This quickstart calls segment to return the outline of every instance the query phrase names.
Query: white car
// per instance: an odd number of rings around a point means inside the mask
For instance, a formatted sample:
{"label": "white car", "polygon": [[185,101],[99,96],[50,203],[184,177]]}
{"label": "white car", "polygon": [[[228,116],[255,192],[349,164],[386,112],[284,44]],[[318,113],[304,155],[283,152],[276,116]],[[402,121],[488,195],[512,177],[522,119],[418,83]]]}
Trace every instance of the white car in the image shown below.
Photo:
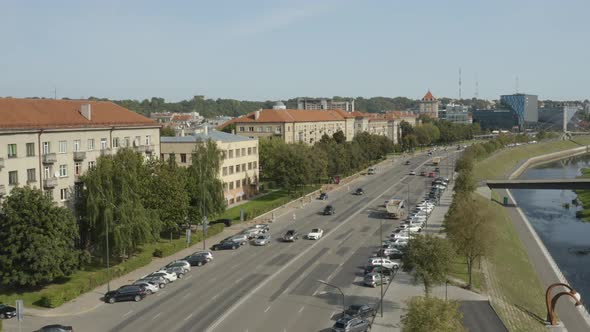
{"label": "white car", "polygon": [[175,273],[170,273],[165,270],[159,270],[149,275],[159,275],[166,279],[170,282],[173,282],[177,280],[178,278],[177,274]]}
{"label": "white car", "polygon": [[323,230],[319,228],[313,228],[310,233],[307,234],[307,239],[317,240],[321,238],[323,235]]}
{"label": "white car", "polygon": [[395,240],[396,239],[402,239],[409,240],[410,236],[410,233],[407,231],[401,231],[403,232],[395,233],[391,234],[390,237],[391,238]]}
{"label": "white car", "polygon": [[409,172],[409,175],[416,175],[416,172],[413,170]]}
{"label": "white car", "polygon": [[263,246],[271,243],[271,238],[269,234],[262,234],[264,235],[259,235],[253,240],[253,244],[259,246]]}
{"label": "white car", "polygon": [[398,227],[399,230],[403,231],[407,231],[411,233],[420,232],[422,227],[418,224],[403,224]]}
{"label": "white car", "polygon": [[146,289],[146,293],[149,295],[150,295],[158,291],[160,288],[158,285],[153,283],[153,282],[142,281],[139,281],[134,283],[134,285],[136,285],[144,287]]}
{"label": "white car", "polygon": [[374,258],[370,258],[368,261],[368,265],[373,266],[382,266],[391,269],[395,269],[399,268],[399,263],[385,258],[375,257]]}

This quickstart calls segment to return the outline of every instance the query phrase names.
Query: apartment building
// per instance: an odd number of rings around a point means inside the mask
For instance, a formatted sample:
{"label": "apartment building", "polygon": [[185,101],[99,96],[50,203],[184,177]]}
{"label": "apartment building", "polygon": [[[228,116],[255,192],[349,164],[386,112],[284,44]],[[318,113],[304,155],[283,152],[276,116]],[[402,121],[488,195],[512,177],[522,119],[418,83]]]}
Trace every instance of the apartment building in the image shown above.
{"label": "apartment building", "polygon": [[110,102],[81,100],[24,99],[8,98],[0,98],[0,199],[10,194],[12,187],[27,185],[41,189],[59,204],[71,207],[76,190],[80,184],[80,176],[88,169],[94,167],[99,157],[116,153],[119,148],[130,147],[144,154],[146,158],[159,156],[159,125],[150,119]]}
{"label": "apartment building", "polygon": [[297,98],[297,108],[300,110],[333,110],[338,109],[343,110],[347,112],[354,112],[354,99],[346,101],[335,101],[331,99],[321,98]]}
{"label": "apartment building", "polygon": [[288,143],[294,143],[301,142],[312,145],[321,139],[324,134],[331,136],[338,131],[343,131],[347,141],[351,141],[354,136],[354,128],[355,120],[353,115],[347,112],[340,110],[304,110],[282,109],[263,109],[226,122],[223,126],[235,123],[237,135],[253,138],[265,137],[271,139],[281,139]]}
{"label": "apartment building", "polygon": [[174,137],[161,137],[161,158],[167,160],[174,159],[178,165],[186,167],[192,164],[192,154],[196,144],[209,140],[214,141],[219,149],[223,152],[224,157],[219,173],[220,178],[223,182],[224,195],[228,205],[247,199],[258,191],[259,158],[258,155],[258,140],[254,138],[250,138],[218,131],[207,126],[203,126],[190,135],[185,135]]}

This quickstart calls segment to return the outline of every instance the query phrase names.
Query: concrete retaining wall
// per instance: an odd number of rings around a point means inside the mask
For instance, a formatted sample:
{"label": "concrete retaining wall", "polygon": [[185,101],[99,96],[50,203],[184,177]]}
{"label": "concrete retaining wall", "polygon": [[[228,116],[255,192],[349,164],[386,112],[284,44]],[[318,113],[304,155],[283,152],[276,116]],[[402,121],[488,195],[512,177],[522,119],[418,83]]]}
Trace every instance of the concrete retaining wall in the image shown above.
{"label": "concrete retaining wall", "polygon": [[511,174],[510,173],[509,179],[514,179],[520,176],[527,168],[541,164],[550,162],[566,158],[585,154],[589,152],[589,146],[585,146],[556,152],[534,157],[528,159],[522,164]]}

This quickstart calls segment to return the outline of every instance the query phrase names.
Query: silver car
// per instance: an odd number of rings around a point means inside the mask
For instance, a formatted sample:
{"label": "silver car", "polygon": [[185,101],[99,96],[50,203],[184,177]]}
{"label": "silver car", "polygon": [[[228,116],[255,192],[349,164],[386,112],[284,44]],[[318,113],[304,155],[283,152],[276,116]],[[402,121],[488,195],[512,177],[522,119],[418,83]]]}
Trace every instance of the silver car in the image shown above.
{"label": "silver car", "polygon": [[248,242],[249,238],[248,235],[244,234],[238,234],[233,236],[232,236],[225,239],[224,241],[232,241],[241,245],[242,245]]}
{"label": "silver car", "polygon": [[253,240],[253,244],[259,246],[264,246],[271,243],[271,238],[269,234],[262,234],[264,235],[259,235]]}

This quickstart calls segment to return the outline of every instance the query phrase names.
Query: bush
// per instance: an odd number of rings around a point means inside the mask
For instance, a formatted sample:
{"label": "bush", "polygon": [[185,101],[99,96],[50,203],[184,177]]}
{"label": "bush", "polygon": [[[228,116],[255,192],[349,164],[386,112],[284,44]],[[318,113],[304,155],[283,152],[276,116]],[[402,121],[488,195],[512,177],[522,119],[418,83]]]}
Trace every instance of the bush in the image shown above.
{"label": "bush", "polygon": [[158,248],[156,248],[153,253],[153,257],[157,257],[160,258],[164,256],[162,250]]}

